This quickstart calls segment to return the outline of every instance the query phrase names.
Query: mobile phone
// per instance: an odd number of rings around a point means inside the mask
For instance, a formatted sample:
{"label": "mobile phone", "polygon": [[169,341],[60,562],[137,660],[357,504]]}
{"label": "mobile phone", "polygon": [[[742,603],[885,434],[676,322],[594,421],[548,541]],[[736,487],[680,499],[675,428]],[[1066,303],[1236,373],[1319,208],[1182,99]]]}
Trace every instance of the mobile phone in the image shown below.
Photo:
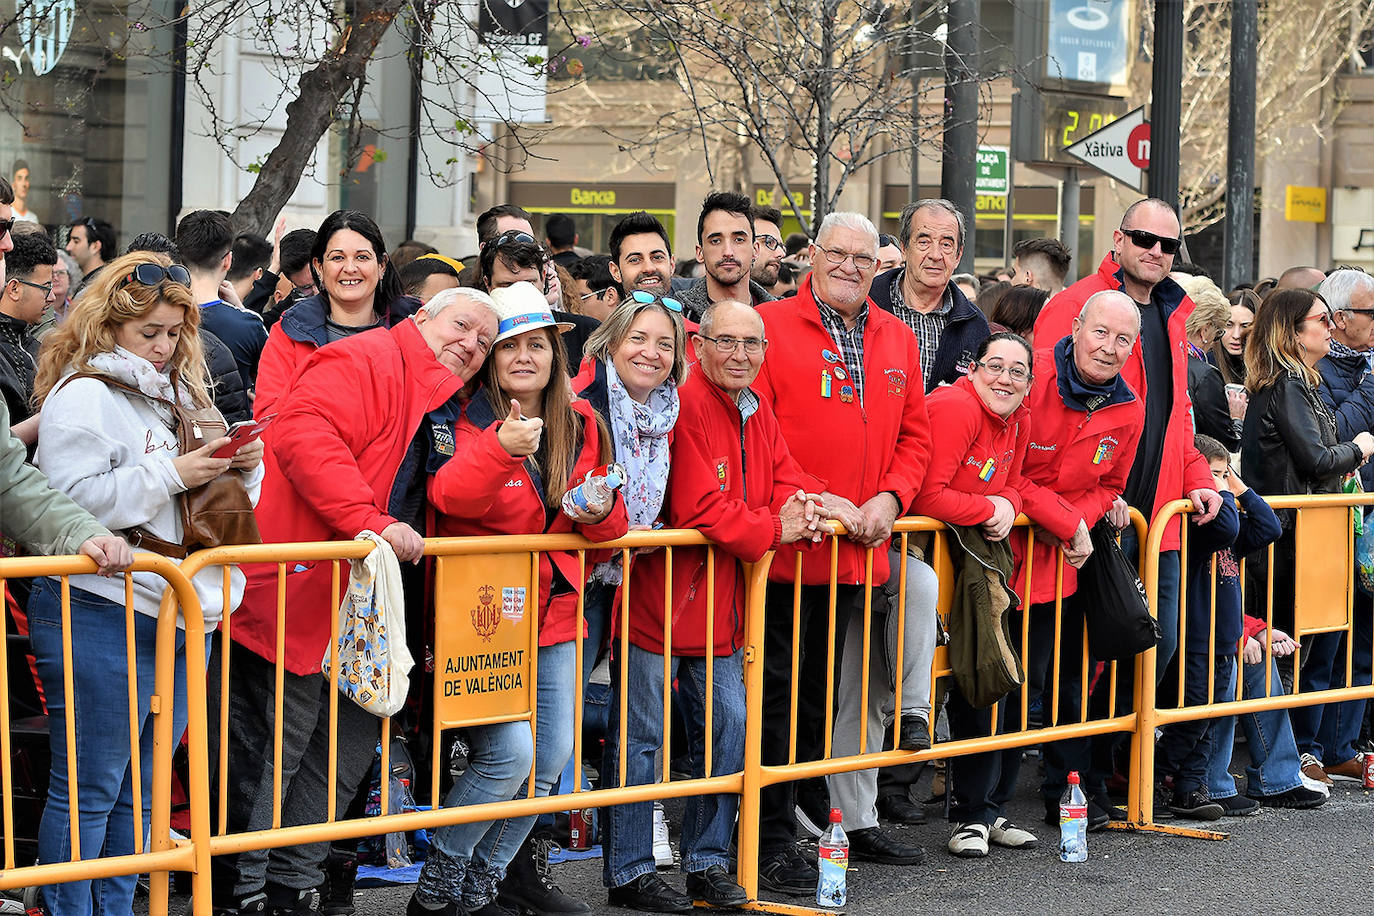
{"label": "mobile phone", "polygon": [[213,458],[231,458],[243,447],[259,438],[276,415],[272,414],[256,420],[249,420],[234,424],[228,431],[229,443],[212,453]]}

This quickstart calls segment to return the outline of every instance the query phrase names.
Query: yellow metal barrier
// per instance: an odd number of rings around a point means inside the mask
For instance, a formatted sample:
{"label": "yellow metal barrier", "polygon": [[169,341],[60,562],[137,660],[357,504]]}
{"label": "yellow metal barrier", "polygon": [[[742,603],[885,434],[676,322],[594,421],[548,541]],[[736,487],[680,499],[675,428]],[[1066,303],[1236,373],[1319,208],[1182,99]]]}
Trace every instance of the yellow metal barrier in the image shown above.
{"label": "yellow metal barrier", "polygon": [[[0,873],[0,889],[6,890],[143,873],[151,874],[151,912],[167,912],[170,871],[194,872],[193,890],[208,901],[208,846],[194,837],[208,835],[207,808],[191,806],[191,841],[173,843],[170,833],[173,740],[172,736],[177,624],[176,602],[180,602],[185,628],[187,700],[189,709],[204,708],[204,628],[199,601],[189,578],[164,556],[138,552],[131,572],[153,572],[168,583],[172,612],[159,614],[156,635],[155,683],[150,708],[154,728],[150,836],[143,838],[137,688],[133,649],[133,614],[132,579],[125,575],[126,661],[129,667],[128,684],[134,847],[150,851],[114,857],[99,858],[99,850],[81,850],[78,829],[71,830],[71,861],[38,865],[22,865],[16,861],[13,797],[14,781],[7,653],[0,653],[0,680],[5,694],[0,706],[0,789],[3,793],[4,869]],[[36,577],[61,577],[61,602],[67,760],[70,808],[74,821],[80,810],[74,718],[81,713],[74,702],[69,576],[96,573],[96,564],[87,557],[27,557],[0,559],[0,580]],[[190,789],[208,778],[203,715],[196,726],[188,722]],[[5,618],[0,615],[0,643],[6,639]]]}
{"label": "yellow metal barrier", "polygon": [[[1294,512],[1292,542],[1294,553],[1292,594],[1276,594],[1275,571],[1276,543],[1264,549],[1265,568],[1263,604],[1267,636],[1264,640],[1265,694],[1270,693],[1275,657],[1267,634],[1275,627],[1275,603],[1290,603],[1297,650],[1289,657],[1300,660],[1303,637],[1329,633],[1345,634],[1345,683],[1351,683],[1353,670],[1355,566],[1352,510],[1374,505],[1374,493],[1265,497],[1272,510]],[[1207,705],[1184,705],[1187,616],[1187,574],[1190,524],[1181,524],[1180,566],[1178,707],[1161,709],[1156,693],[1157,651],[1145,652],[1137,684],[1138,734],[1133,757],[1131,819],[1134,824],[1162,830],[1153,824],[1155,774],[1154,729],[1182,722],[1347,701],[1374,698],[1374,685],[1302,691],[1299,672],[1292,673],[1295,693],[1242,700],[1244,673],[1237,646],[1217,646],[1215,616],[1206,651],[1209,669]],[[1192,502],[1178,499],[1162,507],[1149,527],[1143,578],[1152,609],[1158,609],[1159,567],[1162,538],[1172,519],[1192,513]],[[1237,655],[1236,696],[1230,699],[1217,697],[1212,675],[1218,650]],[[1211,602],[1215,607],[1216,561],[1213,557],[1210,574]],[[1247,593],[1246,564],[1242,557],[1240,576],[1243,593]],[[1202,831],[1174,831],[1200,835]]]}

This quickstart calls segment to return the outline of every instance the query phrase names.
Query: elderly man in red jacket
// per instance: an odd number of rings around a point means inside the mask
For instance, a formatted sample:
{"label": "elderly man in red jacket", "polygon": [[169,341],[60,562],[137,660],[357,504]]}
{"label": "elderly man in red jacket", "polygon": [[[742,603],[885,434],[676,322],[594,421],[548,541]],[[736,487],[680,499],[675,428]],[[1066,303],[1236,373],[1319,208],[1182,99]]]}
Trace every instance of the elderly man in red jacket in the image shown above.
{"label": "elderly man in red jacket", "polygon": [[[423,549],[425,415],[454,396],[481,367],[497,331],[498,320],[491,298],[475,289],[441,291],[411,318],[320,347],[297,371],[268,434],[267,470],[257,514],[264,542],[349,540],[365,530],[375,531],[391,545],[400,561],[419,562]],[[283,664],[281,775],[281,826],[322,822],[331,790],[342,814],[371,766],[381,721],[351,702],[338,703],[337,779],[328,785],[330,683],[319,671],[332,636],[331,563],[286,564],[285,643],[277,642],[277,566],[262,565],[245,569],[249,581],[244,599],[232,622],[233,652],[229,690],[229,774],[228,829],[232,833],[272,827],[276,662]],[[229,912],[301,912],[325,878],[321,869],[328,844],[317,843],[216,858],[216,901]]]}
{"label": "elderly man in red jacket", "polygon": [[[893,525],[918,492],[929,456],[930,436],[917,338],[901,320],[871,304],[868,295],[876,269],[877,231],[861,214],[838,212],[826,216],[809,251],[812,269],[795,297],[758,306],[773,352],[758,378],[757,390],[770,400],[791,453],[808,472],[826,480],[825,507],[849,532],[838,546],[835,622],[835,659],[841,658],[850,614],[863,612],[866,552],[873,547],[871,581],[877,587],[889,579],[888,541]],[[803,760],[821,755],[825,729],[831,550],[828,545],[801,553],[801,576],[796,578],[797,549],[779,549],[771,567],[765,636],[763,763],[777,765],[788,761],[791,720],[791,662],[794,639],[799,648],[797,757]],[[760,884],[769,890],[800,896],[814,893],[818,876],[814,861],[796,850],[795,786],[788,782],[766,789],[760,828]],[[793,634],[793,587],[800,587],[800,630]]]}
{"label": "elderly man in red jacket", "polygon": [[[638,559],[631,574],[628,659],[614,659],[611,666],[617,697],[612,703],[605,772],[613,785],[618,773],[619,729],[627,731],[626,779],[630,786],[655,781],[654,752],[662,745],[664,653],[670,651],[672,672],[678,683],[696,777],[703,777],[708,663],[712,685],[711,776],[739,772],[744,760],[745,704],[743,662],[745,583],[741,561],[752,563],[785,544],[822,538],[824,514],[812,495],[824,485],[806,473],[791,456],[769,404],[752,389],[768,347],[762,323],[751,307],[735,300],[722,300],[707,307],[693,342],[699,365],[679,391],[681,407],[674,433],[665,516],[670,528],[695,528],[717,544],[712,588],[705,581],[708,571],[707,548],[678,548],[672,552],[671,645],[664,638],[666,553],[660,550]],[[729,874],[729,854],[739,796],[724,794],[689,798],[681,845],[687,892],[685,896],[656,873],[653,851],[651,802],[609,808],[603,870],[611,904],[652,912],[690,912],[695,900],[714,907],[737,907],[749,899]],[[630,691],[628,721],[619,722],[619,692]]]}

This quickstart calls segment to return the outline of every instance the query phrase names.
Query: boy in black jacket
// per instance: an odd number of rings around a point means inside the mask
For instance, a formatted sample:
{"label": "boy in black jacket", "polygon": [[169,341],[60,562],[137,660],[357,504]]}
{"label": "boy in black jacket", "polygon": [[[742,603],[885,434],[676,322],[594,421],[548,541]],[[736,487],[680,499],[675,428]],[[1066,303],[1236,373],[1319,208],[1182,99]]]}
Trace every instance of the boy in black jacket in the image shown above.
{"label": "boy in black jacket", "polygon": [[[1196,706],[1236,699],[1237,656],[1244,629],[1239,559],[1275,541],[1282,532],[1277,518],[1261,497],[1238,482],[1234,487],[1226,447],[1211,437],[1197,435],[1194,444],[1209,463],[1224,506],[1209,525],[1190,525],[1188,533],[1186,620],[1181,623],[1180,663],[1185,666],[1183,705]],[[1159,777],[1173,776],[1173,790],[1167,806],[1176,816],[1215,821],[1225,814],[1251,813],[1258,805],[1239,796],[1213,800],[1207,790],[1207,772],[1216,755],[1231,753],[1231,746],[1221,747],[1217,739],[1222,734],[1233,734],[1233,727],[1222,729],[1220,719],[1206,719],[1167,725],[1155,751]]]}

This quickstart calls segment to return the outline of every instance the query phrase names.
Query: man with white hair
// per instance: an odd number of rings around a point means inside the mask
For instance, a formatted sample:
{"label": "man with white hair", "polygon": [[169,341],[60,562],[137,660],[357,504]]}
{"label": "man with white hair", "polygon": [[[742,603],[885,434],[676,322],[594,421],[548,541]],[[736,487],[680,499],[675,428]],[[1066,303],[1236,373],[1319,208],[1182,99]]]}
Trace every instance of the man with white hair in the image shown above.
{"label": "man with white hair", "polygon": [[[352,540],[365,530],[379,533],[402,563],[419,563],[424,546],[426,456],[430,432],[425,416],[448,401],[479,371],[497,333],[498,317],[489,295],[463,287],[440,292],[411,318],[321,346],[301,366],[267,434],[266,472],[256,514],[264,543]],[[341,812],[347,807],[370,768],[381,721],[352,702],[337,704],[337,734],[349,736],[337,745],[335,783],[328,784],[331,682],[319,670],[332,638],[335,607],[330,603],[331,563],[290,566],[285,578],[285,639],[279,648],[277,632],[278,571],[272,563],[245,568],[248,584],[232,628],[229,727],[228,829],[233,833],[271,828],[274,820],[274,759],[280,754],[281,827],[318,822],[332,791]],[[324,880],[322,868],[329,844],[315,843],[223,856],[215,862],[216,897],[227,912],[302,912]],[[281,702],[282,744],[274,751],[276,702]],[[274,696],[280,655],[283,696]]]}
{"label": "man with white hair", "polygon": [[[1363,431],[1374,431],[1374,377],[1371,373],[1371,361],[1374,357],[1374,277],[1358,269],[1338,269],[1325,278],[1317,289],[1332,311],[1330,351],[1315,365],[1323,379],[1317,391],[1336,417],[1338,434],[1346,440]],[[1333,779],[1356,780],[1362,777],[1361,760],[1356,748],[1367,701],[1358,700],[1293,709],[1291,717],[1304,775],[1327,784]],[[1343,633],[1317,634],[1304,641],[1303,691],[1341,686],[1346,655]],[[1351,686],[1362,686],[1371,683],[1371,649],[1374,608],[1368,595],[1356,589],[1353,603],[1354,625]],[[1359,470],[1366,493],[1374,489],[1374,466],[1367,464]]]}
{"label": "man with white hair", "polygon": [[[883,583],[890,576],[887,544],[895,520],[909,507],[920,486],[928,460],[930,436],[918,344],[910,329],[889,313],[872,307],[868,295],[877,266],[878,232],[861,214],[837,212],[826,217],[808,251],[812,269],[793,298],[758,305],[772,350],[756,381],[756,390],[771,403],[789,450],[805,471],[828,482],[824,508],[848,531],[839,544],[835,593],[835,659],[842,659],[850,616],[863,614],[865,582]],[[830,589],[830,550],[801,552],[801,578],[796,582],[797,549],[780,548],[771,567],[765,635],[763,763],[777,765],[788,761],[791,723],[791,662],[794,642],[800,653],[796,745],[798,759],[815,759],[822,751],[830,697],[826,693]],[[794,785],[786,783],[765,789],[760,820],[760,885],[769,890],[798,896],[814,894],[818,877],[814,858],[797,852]],[[920,849],[883,835],[876,826],[851,835],[851,854],[856,858],[920,861]],[[793,586],[800,587],[800,625],[793,634]],[[867,548],[873,548],[871,579],[865,569]]]}

